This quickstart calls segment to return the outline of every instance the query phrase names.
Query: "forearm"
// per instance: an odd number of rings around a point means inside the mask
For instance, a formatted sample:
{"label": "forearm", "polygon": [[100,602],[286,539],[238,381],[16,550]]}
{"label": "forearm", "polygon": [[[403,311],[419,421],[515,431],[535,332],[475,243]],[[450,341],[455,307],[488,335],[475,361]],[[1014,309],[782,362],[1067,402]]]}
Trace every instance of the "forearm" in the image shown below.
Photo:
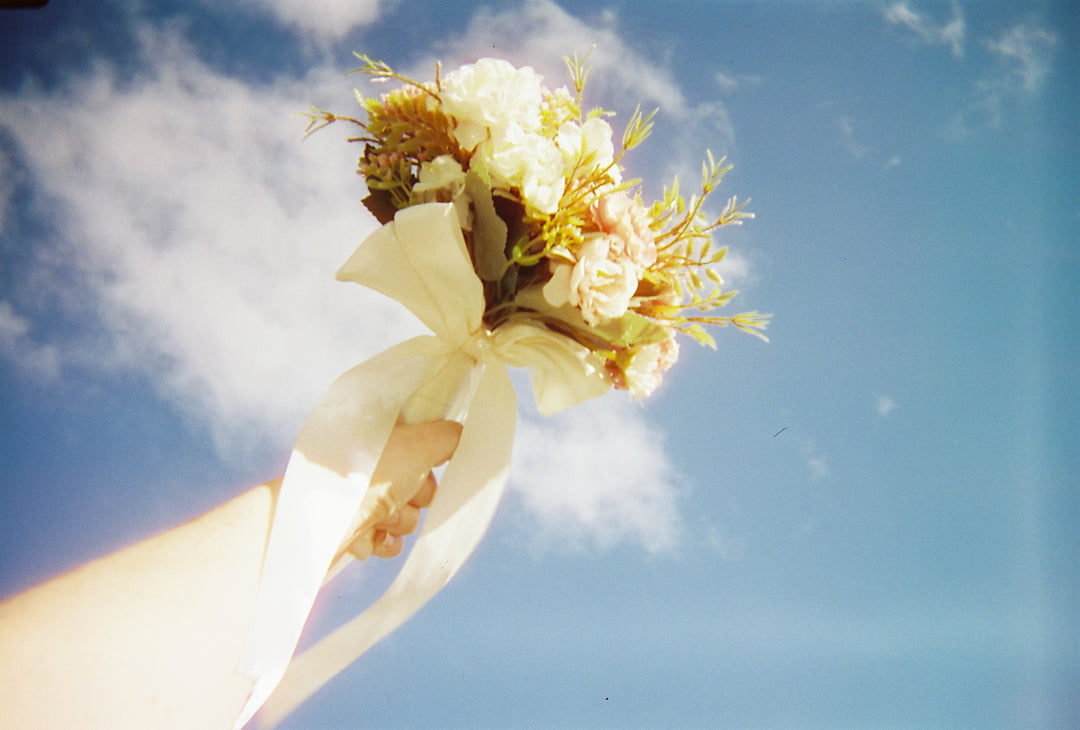
{"label": "forearm", "polygon": [[256,591],[278,483],[272,482],[251,490],[211,512],[176,529],[72,571],[0,604],[0,726],[26,728],[230,728],[245,700],[251,684],[233,673],[243,643]]}
{"label": "forearm", "polygon": [[[109,728],[171,728],[208,730],[233,727],[252,684],[234,673],[250,623],[280,479],[256,488],[189,523],[56,578],[0,604],[0,728]],[[370,481],[374,485],[390,484],[397,510],[366,529],[362,552],[350,545],[353,554],[393,557],[402,549],[401,536],[412,531],[436,490],[431,468],[448,460],[461,434],[460,424],[439,421],[413,425],[397,424]]]}

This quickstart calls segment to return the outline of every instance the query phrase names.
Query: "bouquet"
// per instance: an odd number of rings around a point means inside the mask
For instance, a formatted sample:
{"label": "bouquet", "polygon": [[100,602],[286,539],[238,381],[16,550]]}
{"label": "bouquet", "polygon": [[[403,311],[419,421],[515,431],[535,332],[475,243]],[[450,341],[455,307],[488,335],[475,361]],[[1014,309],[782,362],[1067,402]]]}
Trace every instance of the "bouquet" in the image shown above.
{"label": "bouquet", "polygon": [[[607,110],[582,108],[588,68],[579,58],[566,59],[573,87],[548,90],[533,69],[486,57],[430,82],[415,82],[362,54],[360,73],[401,86],[378,98],[359,98],[366,120],[313,109],[307,132],[340,122],[359,128],[350,141],[364,145],[357,165],[370,193],[362,202],[382,226],[363,242],[338,273],[339,279],[361,283],[399,300],[434,332],[399,344],[345,374],[324,394],[302,430],[286,472],[269,541],[251,634],[238,671],[258,681],[237,727],[242,726],[282,682],[267,708],[271,720],[282,716],[415,611],[452,577],[486,531],[508,474],[517,406],[505,366],[530,368],[538,408],[545,416],[617,388],[641,399],[654,391],[678,357],[680,333],[715,348],[707,326],[732,326],[762,338],[768,316],[753,311],[724,317],[713,313],[732,299],[714,268],[727,250],[713,247],[712,232],[751,216],[732,196],[714,219],[704,217],[704,204],[730,167],[707,154],[699,194],[684,200],[676,180],[659,201],[644,204],[636,180],[623,179],[623,156],[650,136],[653,115],[634,111],[616,150]],[[393,586],[370,608],[289,665],[303,624],[331,564],[343,558],[340,544],[373,534],[372,527],[409,499],[369,480],[394,422],[453,418],[463,422],[463,433],[414,547]]]}
{"label": "bouquet", "polygon": [[677,331],[716,347],[704,325],[732,325],[761,337],[767,318],[753,311],[725,318],[705,313],[725,305],[737,292],[721,292],[721,280],[712,267],[724,257],[727,248],[712,249],[711,231],[750,216],[733,196],[711,223],[701,217],[703,203],[730,168],[709,157],[703,167],[701,193],[687,201],[680,196],[677,179],[661,200],[647,207],[629,193],[638,181],[623,181],[622,157],[649,137],[653,114],[634,113],[622,136],[622,148],[616,153],[606,110],[581,111],[588,68],[576,59],[567,60],[574,88],[549,91],[530,67],[518,69],[503,60],[481,59],[427,85],[396,75],[388,66],[360,55],[365,65],[358,70],[375,78],[400,80],[405,85],[378,99],[359,99],[368,114],[367,122],[326,112],[313,115],[310,130],[342,120],[364,130],[350,141],[365,144],[358,168],[370,192],[364,203],[381,223],[389,223],[398,210],[429,202],[450,202],[455,206],[475,271],[485,287],[484,326],[490,331],[519,321],[564,335],[591,350],[610,385],[641,397],[651,393],[678,356]]}

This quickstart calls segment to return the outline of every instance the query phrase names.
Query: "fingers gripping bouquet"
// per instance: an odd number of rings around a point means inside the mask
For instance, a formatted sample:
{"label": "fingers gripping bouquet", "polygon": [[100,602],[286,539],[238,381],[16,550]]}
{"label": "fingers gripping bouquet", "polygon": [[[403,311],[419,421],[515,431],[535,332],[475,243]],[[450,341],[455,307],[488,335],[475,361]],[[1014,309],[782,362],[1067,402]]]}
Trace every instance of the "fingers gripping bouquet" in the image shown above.
{"label": "fingers gripping bouquet", "polygon": [[[713,268],[727,251],[712,248],[711,232],[749,216],[733,196],[714,219],[704,218],[703,205],[729,168],[709,155],[703,167],[701,193],[685,201],[675,182],[660,201],[644,205],[633,180],[623,180],[622,157],[649,137],[653,116],[634,112],[616,149],[607,111],[582,111],[587,69],[577,58],[567,60],[573,87],[548,90],[531,67],[517,68],[502,60],[482,59],[425,84],[407,79],[383,64],[361,55],[363,74],[401,85],[380,98],[360,98],[366,120],[319,111],[311,115],[309,132],[337,122],[355,125],[361,132],[350,140],[364,145],[358,166],[370,193],[363,203],[381,224],[340,270],[337,278],[362,283],[402,302],[434,332],[402,343],[347,372],[322,397],[302,430],[286,472],[268,546],[252,628],[238,671],[256,679],[255,690],[237,725],[242,726],[281,682],[264,715],[273,723],[402,622],[452,577],[486,530],[508,474],[516,408],[505,366],[530,368],[538,407],[545,416],[616,388],[640,398],[651,394],[679,355],[679,333],[715,347],[706,325],[733,326],[762,338],[768,315],[751,312],[724,317],[712,313],[732,298]],[[395,422],[455,418],[463,423],[462,435],[415,545],[393,586],[372,607],[289,664],[301,630],[330,564],[342,556],[341,543],[363,536],[410,497],[371,482],[372,470]]]}

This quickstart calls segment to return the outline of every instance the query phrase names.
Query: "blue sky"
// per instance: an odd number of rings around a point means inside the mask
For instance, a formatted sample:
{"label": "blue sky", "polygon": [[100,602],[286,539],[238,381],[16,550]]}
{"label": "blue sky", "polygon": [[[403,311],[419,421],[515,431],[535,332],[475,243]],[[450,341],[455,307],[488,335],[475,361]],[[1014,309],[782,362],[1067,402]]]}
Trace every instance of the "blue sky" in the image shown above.
{"label": "blue sky", "polygon": [[[333,129],[299,143],[307,105],[351,111],[355,49],[420,78],[487,54],[534,66],[552,87],[567,83],[559,57],[595,45],[589,102],[615,110],[617,130],[638,104],[661,109],[655,134],[628,162],[652,197],[678,172],[692,182],[707,148],[736,164],[720,192],[750,199],[756,219],[718,237],[733,250],[723,274],[740,293],[731,307],[774,312],[770,344],[722,330],[717,353],[684,344],[682,360],[643,407],[617,393],[545,421],[523,396],[513,475],[495,524],[471,562],[433,602],[292,716],[285,727],[1064,728],[1080,722],[1080,497],[1080,334],[1080,125],[1080,21],[1072,3],[755,3],[648,2],[353,2],[137,3],[53,1],[44,9],[0,13],[0,596],[9,595],[72,566],[178,523],[279,472],[306,411],[338,372],[421,329],[404,311],[359,288],[333,282],[334,270],[375,224],[357,203],[364,192],[351,151]],[[394,564],[373,564],[339,578],[315,608],[313,636],[351,615],[392,578]]]}

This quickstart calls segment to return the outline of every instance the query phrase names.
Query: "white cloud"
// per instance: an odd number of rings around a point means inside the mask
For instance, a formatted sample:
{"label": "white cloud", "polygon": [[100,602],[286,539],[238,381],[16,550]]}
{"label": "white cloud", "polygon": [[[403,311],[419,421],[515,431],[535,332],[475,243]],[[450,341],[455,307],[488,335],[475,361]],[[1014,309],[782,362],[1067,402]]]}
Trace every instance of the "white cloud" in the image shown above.
{"label": "white cloud", "polygon": [[700,544],[702,548],[716,554],[722,561],[740,561],[746,557],[747,547],[747,539],[736,530],[724,528],[710,523],[703,531],[703,537]]}
{"label": "white cloud", "polygon": [[875,409],[879,416],[885,417],[892,413],[898,406],[898,405],[894,399],[887,395],[880,395],[875,402]]}
{"label": "white cloud", "polygon": [[721,72],[717,72],[714,77],[718,86],[723,93],[730,93],[734,91],[738,88],[739,84],[738,80],[734,77],[728,75]]}
{"label": "white cloud", "polygon": [[[327,133],[300,144],[301,121],[290,114],[326,97],[348,98],[348,87],[337,72],[315,71],[306,79],[253,88],[203,66],[177,36],[143,30],[143,71],[124,83],[107,66],[96,66],[58,91],[28,90],[0,100],[0,124],[15,142],[64,242],[41,256],[33,276],[53,284],[74,311],[90,305],[107,340],[95,343],[68,339],[57,343],[60,361],[93,357],[98,369],[132,368],[150,375],[167,396],[225,440],[256,441],[260,436],[292,434],[314,398],[340,371],[416,327],[407,314],[358,287],[333,282],[334,270],[374,225],[358,201],[365,191],[350,171],[352,154],[338,135]],[[59,284],[65,274],[77,284],[73,290]]]}
{"label": "white cloud", "polygon": [[561,551],[611,547],[623,541],[638,543],[651,552],[669,550],[677,544],[679,521],[675,473],[662,446],[662,435],[647,424],[640,409],[622,396],[610,395],[577,407],[571,412],[539,421],[523,420],[519,425],[510,484],[513,496],[527,508],[535,542],[540,548]]}
{"label": "white cloud", "polygon": [[1056,35],[1036,26],[1022,23],[1012,27],[995,40],[987,41],[983,44],[989,54],[997,61],[997,65],[975,82],[970,101],[954,115],[944,133],[945,139],[962,140],[975,135],[977,128],[997,129],[1001,127],[1011,106],[1031,99],[1042,91],[1046,79],[1052,72],[1051,58],[1057,42]]}
{"label": "white cloud", "polygon": [[[375,22],[383,11],[394,4],[394,0],[306,0],[302,3],[291,0],[247,0],[239,5],[243,9],[249,9],[273,16],[282,25],[295,29],[303,35],[318,41],[337,41],[355,29]],[[220,3],[207,0],[206,5],[219,8]]]}
{"label": "white cloud", "polygon": [[850,118],[846,116],[841,116],[837,121],[837,127],[840,133],[840,143],[842,147],[849,155],[855,159],[861,159],[871,150],[868,146],[861,142],[856,137],[854,127]]}
{"label": "white cloud", "polygon": [[936,23],[924,14],[912,9],[907,2],[902,1],[894,3],[885,9],[884,16],[887,22],[907,28],[915,34],[923,44],[949,47],[953,56],[959,58],[963,56],[963,44],[965,33],[965,22],[959,7],[956,3],[952,3],[952,15],[950,19],[941,23]]}
{"label": "white cloud", "polygon": [[735,281],[746,280],[751,277],[752,264],[747,258],[737,251],[730,249],[721,261],[711,267],[722,277],[726,289],[732,288],[728,284]]}
{"label": "white cloud", "polygon": [[986,45],[988,51],[1003,62],[1007,78],[1001,80],[1002,86],[1015,87],[1015,83],[1009,83],[1008,77],[1020,82],[1018,91],[1025,93],[1036,93],[1041,90],[1046,77],[1050,72],[1050,53],[1056,44],[1056,36],[1045,30],[1024,24],[1019,24],[1006,31],[998,40],[988,41]]}
{"label": "white cloud", "polygon": [[807,467],[810,473],[812,481],[817,481],[829,475],[829,469],[824,455],[810,454],[807,458]]}
{"label": "white cloud", "polygon": [[763,80],[760,76],[749,74],[743,74],[729,75],[718,71],[714,76],[718,88],[724,93],[732,93],[747,85],[752,86],[757,86],[762,84]]}

